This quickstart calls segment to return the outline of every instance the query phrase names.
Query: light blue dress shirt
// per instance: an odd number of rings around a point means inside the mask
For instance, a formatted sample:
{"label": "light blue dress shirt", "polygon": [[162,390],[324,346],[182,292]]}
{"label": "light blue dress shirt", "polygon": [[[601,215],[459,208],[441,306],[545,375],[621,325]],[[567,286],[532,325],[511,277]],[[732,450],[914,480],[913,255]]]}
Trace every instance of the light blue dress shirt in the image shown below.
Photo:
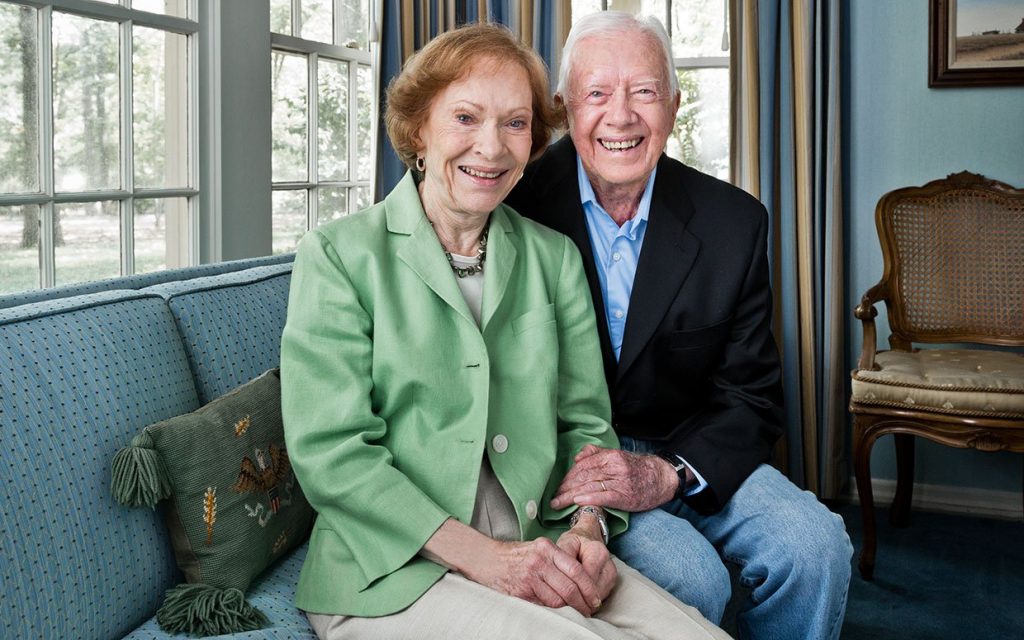
{"label": "light blue dress shirt", "polygon": [[652,172],[642,195],[636,215],[620,227],[597,201],[595,193],[579,158],[577,156],[579,188],[587,226],[604,300],[604,306],[612,349],[619,360],[633,282],[646,231],[656,170]]}
{"label": "light blue dress shirt", "polygon": [[[647,227],[657,167],[652,171],[641,197],[636,215],[620,227],[598,202],[592,186],[579,157],[577,155],[578,181],[580,195],[602,294],[610,341],[616,360],[620,357],[633,283]],[[708,486],[702,476],[684,459],[680,457],[697,479],[697,484],[686,492],[687,496],[695,494]]]}

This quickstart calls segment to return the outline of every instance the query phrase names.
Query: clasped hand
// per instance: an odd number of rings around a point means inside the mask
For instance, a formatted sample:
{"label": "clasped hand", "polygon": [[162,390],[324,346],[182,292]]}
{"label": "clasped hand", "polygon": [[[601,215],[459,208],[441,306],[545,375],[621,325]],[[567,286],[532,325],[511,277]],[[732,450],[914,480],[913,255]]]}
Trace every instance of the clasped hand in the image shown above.
{"label": "clasped hand", "polygon": [[544,537],[528,542],[498,542],[497,561],[478,574],[467,577],[506,594],[545,606],[554,608],[569,606],[588,617],[597,612],[615,584],[617,574],[610,555],[602,541],[590,538],[577,527],[563,534],[556,544]]}

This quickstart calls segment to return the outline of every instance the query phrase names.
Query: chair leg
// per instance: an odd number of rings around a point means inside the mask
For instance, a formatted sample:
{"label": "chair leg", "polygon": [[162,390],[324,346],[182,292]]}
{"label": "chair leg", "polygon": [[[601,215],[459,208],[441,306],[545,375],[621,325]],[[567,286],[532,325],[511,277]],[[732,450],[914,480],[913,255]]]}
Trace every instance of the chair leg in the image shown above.
{"label": "chair leg", "polygon": [[897,477],[896,491],[890,511],[890,524],[895,527],[907,527],[909,523],[910,508],[912,501],[914,470],[915,459],[914,454],[915,447],[914,436],[907,434],[894,434],[894,438],[896,449]]}
{"label": "chair leg", "polygon": [[867,441],[864,434],[865,428],[859,417],[854,417],[854,467],[859,498],[861,504],[863,524],[863,544],[858,566],[862,577],[866,580],[872,580],[877,545],[875,516],[870,471],[870,455],[873,441]]}

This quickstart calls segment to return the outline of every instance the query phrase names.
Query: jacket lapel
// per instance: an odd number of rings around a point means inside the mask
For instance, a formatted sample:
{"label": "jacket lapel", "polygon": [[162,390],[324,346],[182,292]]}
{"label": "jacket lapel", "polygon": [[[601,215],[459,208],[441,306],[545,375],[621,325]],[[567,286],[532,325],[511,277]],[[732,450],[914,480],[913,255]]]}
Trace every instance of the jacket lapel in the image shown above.
{"label": "jacket lapel", "polygon": [[411,268],[428,287],[457,312],[475,325],[475,321],[451,273],[450,267],[438,240],[423,210],[412,174],[407,172],[395,189],[385,198],[385,212],[389,232],[408,236],[407,240],[401,243],[396,255]]}
{"label": "jacket lapel", "polygon": [[636,271],[618,366],[617,379],[621,380],[658,328],[692,267],[699,252],[700,241],[686,230],[686,226],[694,211],[693,204],[672,170],[671,164],[662,156],[656,176],[648,225]]}
{"label": "jacket lapel", "polygon": [[484,283],[481,316],[481,332],[485,329],[503,299],[514,268],[517,254],[515,243],[513,242],[514,234],[503,206],[499,206],[491,215],[487,249],[487,258],[484,270]]}

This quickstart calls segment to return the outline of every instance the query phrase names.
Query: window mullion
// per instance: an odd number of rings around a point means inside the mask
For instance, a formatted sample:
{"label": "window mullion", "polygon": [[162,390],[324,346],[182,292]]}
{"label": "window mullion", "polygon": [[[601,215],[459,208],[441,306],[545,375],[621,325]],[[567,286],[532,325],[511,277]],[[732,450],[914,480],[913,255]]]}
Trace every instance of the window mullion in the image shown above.
{"label": "window mullion", "polygon": [[133,106],[133,80],[132,63],[133,41],[133,22],[128,20],[120,23],[119,63],[120,87],[120,120],[121,124],[120,141],[121,150],[120,175],[121,189],[129,194],[128,198],[121,200],[119,208],[121,237],[121,270],[123,275],[134,274],[134,200],[132,196],[134,192]]}
{"label": "window mullion", "polygon": [[678,69],[686,69],[723,68],[728,69],[730,65],[730,60],[728,56],[700,56],[698,57],[677,57],[673,59],[674,66]]}
{"label": "window mullion", "polygon": [[[348,152],[347,173],[346,178],[351,182],[356,182],[358,178],[358,106],[359,102],[358,85],[358,64],[351,60],[348,64],[348,78],[349,88],[347,93],[348,101],[346,105],[348,128],[348,140],[347,144]],[[346,194],[346,202],[347,212],[351,213],[357,210],[356,200],[354,196],[356,188],[349,188]]]}
{"label": "window mullion", "polygon": [[316,200],[319,161],[318,156],[318,128],[319,118],[318,73],[319,55],[312,52],[308,57],[308,76],[307,93],[308,97],[307,148],[308,165],[307,170],[308,181],[314,185],[307,193],[307,229],[316,228],[318,217],[318,204]]}
{"label": "window mullion", "polygon": [[[378,128],[376,124],[379,120],[379,107],[378,100],[374,98],[371,102],[372,113],[371,117],[370,138],[371,158],[370,181],[369,187],[370,198],[370,202],[374,201],[376,191],[377,173],[375,169],[375,162],[378,152]],[[379,95],[379,79],[378,74],[374,73],[374,67],[370,67],[371,79],[371,90],[374,97]]]}
{"label": "window mullion", "polygon": [[[198,32],[186,37],[186,92],[187,96],[186,117],[187,138],[186,149],[186,170],[188,178],[188,186],[198,191],[211,185],[201,185],[199,159],[200,152],[199,139],[199,58],[198,54],[200,41]],[[186,243],[186,260],[189,265],[199,264],[200,254],[200,241],[199,198],[197,194],[187,198],[187,217],[185,233]],[[195,11],[194,0],[190,0],[190,10]]]}
{"label": "window mullion", "polygon": [[342,0],[333,0],[332,7],[332,45],[341,46],[341,42],[342,26],[339,17],[342,11]]}
{"label": "window mullion", "polygon": [[301,11],[301,0],[291,0],[291,35],[296,38],[300,37],[301,31],[302,12]]}
{"label": "window mullion", "polygon": [[52,20],[52,8],[48,6],[39,9],[37,14],[38,54],[39,58],[37,66],[38,136],[40,189],[49,200],[40,206],[40,243],[39,247],[40,285],[44,287],[52,287],[55,283],[55,263],[54,230],[55,215],[53,200],[55,185],[54,170],[53,113]]}

